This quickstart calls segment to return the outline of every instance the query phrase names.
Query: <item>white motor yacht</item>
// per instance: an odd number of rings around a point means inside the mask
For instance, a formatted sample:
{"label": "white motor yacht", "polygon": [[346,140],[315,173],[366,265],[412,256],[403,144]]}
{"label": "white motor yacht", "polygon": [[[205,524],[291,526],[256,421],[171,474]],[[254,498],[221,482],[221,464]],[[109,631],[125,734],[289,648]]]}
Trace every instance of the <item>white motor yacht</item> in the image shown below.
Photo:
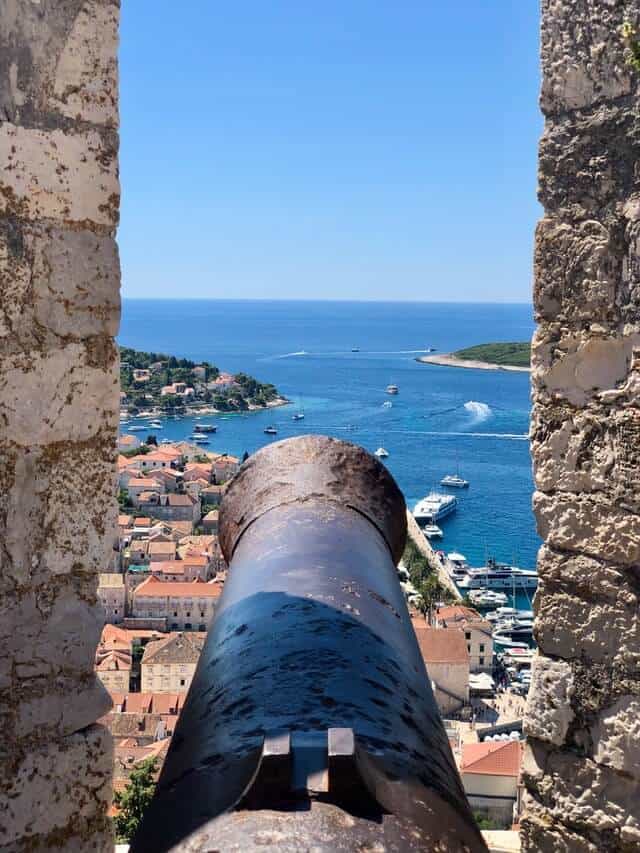
{"label": "white motor yacht", "polygon": [[417,503],[413,511],[414,517],[418,523],[434,523],[454,512],[457,506],[457,499],[455,496],[436,492],[432,492]]}
{"label": "white motor yacht", "polygon": [[437,538],[443,538],[443,533],[442,529],[438,526],[434,524],[427,524],[423,529],[424,534],[426,535],[428,539]]}
{"label": "white motor yacht", "polygon": [[480,590],[484,589],[512,591],[526,589],[536,589],[538,581],[538,573],[534,570],[527,570],[512,566],[497,563],[497,561],[490,559],[485,567],[468,569],[465,575],[456,582],[461,590]]}
{"label": "white motor yacht", "polygon": [[508,598],[506,594],[501,592],[497,592],[493,590],[471,590],[469,593],[469,597],[472,602],[479,606],[488,606],[505,605]]}
{"label": "white motor yacht", "polygon": [[389,452],[383,447],[379,447],[375,452],[375,456],[379,458],[386,458],[389,456]]}
{"label": "white motor yacht", "polygon": [[440,484],[443,486],[454,488],[469,488],[469,482],[461,477],[457,474],[454,475],[447,475],[441,479]]}
{"label": "white motor yacht", "polygon": [[393,384],[389,384],[386,389],[386,393],[392,395],[396,395],[399,393],[399,389],[397,385]]}

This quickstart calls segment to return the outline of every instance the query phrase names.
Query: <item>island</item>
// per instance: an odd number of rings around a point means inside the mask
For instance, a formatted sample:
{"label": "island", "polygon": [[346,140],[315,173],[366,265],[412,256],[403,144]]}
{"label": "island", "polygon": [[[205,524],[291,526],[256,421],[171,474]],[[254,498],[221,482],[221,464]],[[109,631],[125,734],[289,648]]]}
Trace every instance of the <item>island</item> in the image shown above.
{"label": "island", "polygon": [[530,372],[531,347],[530,342],[495,342],[470,347],[447,354],[422,356],[417,358],[418,362],[435,365],[458,367],[472,369],[518,371]]}
{"label": "island", "polygon": [[122,346],[120,352],[121,408],[132,416],[142,411],[182,415],[186,414],[251,411],[287,404],[288,400],[280,394],[274,385],[261,382],[244,373],[233,374],[222,372],[214,365],[206,361],[196,362],[166,354],[140,351]]}

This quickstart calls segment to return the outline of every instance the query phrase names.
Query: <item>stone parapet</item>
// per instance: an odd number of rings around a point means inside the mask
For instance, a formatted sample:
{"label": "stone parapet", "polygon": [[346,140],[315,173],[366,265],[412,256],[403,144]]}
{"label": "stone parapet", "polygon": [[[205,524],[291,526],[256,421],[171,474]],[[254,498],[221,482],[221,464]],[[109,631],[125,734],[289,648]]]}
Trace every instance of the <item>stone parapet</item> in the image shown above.
{"label": "stone parapet", "polygon": [[540,581],[535,603],[535,634],[540,652],[534,666],[525,722],[528,744],[523,773],[526,809],[522,824],[522,848],[526,851],[607,851],[640,849],[640,731],[636,717],[640,702],[640,488],[640,266],[637,259],[640,224],[640,114],[637,109],[640,75],[626,61],[621,25],[626,20],[640,28],[640,3],[634,0],[542,0],[542,38],[543,79],[541,105],[546,118],[539,159],[539,192],[545,211],[536,233],[534,306],[538,326],[532,349],[533,418],[531,435],[536,489],[534,506],[539,532],[545,542],[538,559]]}
{"label": "stone parapet", "polygon": [[115,464],[119,394],[118,361],[114,338],[118,328],[120,271],[115,236],[119,213],[117,51],[119,4],[116,0],[40,0],[36,2],[5,0],[0,5],[0,285],[0,636],[3,652],[0,662],[0,711],[3,724],[3,757],[0,767],[0,849],[113,850],[106,810],[110,799],[112,744],[107,731],[93,724],[111,707],[109,697],[93,674],[94,655],[104,617],[97,601],[97,574],[110,564],[117,513]]}

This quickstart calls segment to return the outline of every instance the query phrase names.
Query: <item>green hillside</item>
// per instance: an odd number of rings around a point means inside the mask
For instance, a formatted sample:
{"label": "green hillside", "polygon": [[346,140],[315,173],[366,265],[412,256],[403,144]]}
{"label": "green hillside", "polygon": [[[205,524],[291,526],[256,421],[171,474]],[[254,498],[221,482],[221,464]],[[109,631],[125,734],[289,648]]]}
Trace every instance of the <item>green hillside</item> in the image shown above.
{"label": "green hillside", "polygon": [[466,348],[451,354],[460,360],[476,360],[498,365],[524,367],[530,367],[531,346],[529,342],[508,342],[504,343],[489,343]]}

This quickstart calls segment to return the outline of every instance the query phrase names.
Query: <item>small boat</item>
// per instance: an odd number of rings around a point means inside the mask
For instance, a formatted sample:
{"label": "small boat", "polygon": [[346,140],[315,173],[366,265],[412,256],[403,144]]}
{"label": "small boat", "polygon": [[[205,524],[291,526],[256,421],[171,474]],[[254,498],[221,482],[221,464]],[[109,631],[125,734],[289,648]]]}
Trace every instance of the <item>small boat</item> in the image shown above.
{"label": "small boat", "polygon": [[427,524],[423,529],[424,534],[430,539],[433,538],[443,538],[443,533],[441,528],[434,524]]}
{"label": "small boat", "polygon": [[375,452],[375,456],[379,458],[387,458],[389,455],[388,451],[383,447],[379,447]]}
{"label": "small boat", "polygon": [[157,429],[162,429],[163,427],[162,423],[158,421],[153,421],[148,425],[152,428]]}
{"label": "small boat", "polygon": [[436,351],[436,348],[434,347],[427,347],[425,351],[428,353],[432,353]]}
{"label": "small boat", "polygon": [[305,416],[303,412],[298,412],[293,415],[292,420],[295,421],[299,421],[304,420]]}
{"label": "small boat", "polygon": [[441,479],[440,484],[443,486],[455,488],[469,488],[469,482],[461,477],[457,474],[454,475],[447,475]]}
{"label": "small boat", "polygon": [[390,401],[385,401],[382,405],[383,408],[388,409],[392,408],[393,407],[393,403]]}
{"label": "small boat", "polygon": [[488,606],[505,605],[507,601],[507,595],[504,593],[498,592],[491,590],[472,590],[469,594],[469,599],[475,604],[481,606]]}
{"label": "small boat", "polygon": [[277,430],[275,427],[271,425],[272,426],[268,426],[264,429],[264,433],[268,435],[275,435],[277,434]]}
{"label": "small boat", "polygon": [[136,426],[132,426],[128,428],[129,433],[130,432],[134,432],[145,431],[149,428],[146,426],[142,426],[138,425]]}
{"label": "small boat", "polygon": [[160,443],[163,444],[170,444],[171,442],[169,439],[165,438],[163,439],[162,439]]}
{"label": "small boat", "polygon": [[396,395],[399,393],[399,389],[397,385],[393,384],[389,384],[386,389],[386,393],[392,395]]}
{"label": "small boat", "polygon": [[194,426],[194,432],[201,433],[215,433],[217,430],[217,426],[210,424],[203,424],[201,425],[199,424]]}
{"label": "small boat", "polygon": [[360,348],[358,347],[353,347],[351,351],[354,353],[360,352]]}
{"label": "small boat", "polygon": [[207,445],[210,443],[207,437],[203,435],[201,435],[195,434],[191,436],[192,440],[200,445]]}

